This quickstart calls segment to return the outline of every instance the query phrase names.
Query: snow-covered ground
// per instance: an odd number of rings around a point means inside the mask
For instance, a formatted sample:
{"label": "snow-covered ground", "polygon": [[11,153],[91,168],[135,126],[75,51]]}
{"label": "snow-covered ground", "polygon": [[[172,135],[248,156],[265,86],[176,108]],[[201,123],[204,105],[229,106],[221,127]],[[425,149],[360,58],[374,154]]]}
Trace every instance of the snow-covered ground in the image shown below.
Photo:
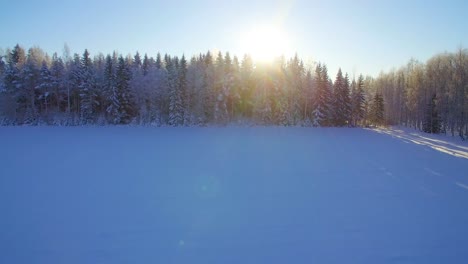
{"label": "snow-covered ground", "polygon": [[460,137],[456,136],[451,136],[443,134],[428,134],[423,132],[408,128],[402,127],[394,127],[386,129],[382,128],[378,128],[374,129],[374,131],[387,134],[400,139],[407,143],[413,143],[430,147],[434,149],[454,156],[463,158],[468,159],[468,141],[463,141]]}
{"label": "snow-covered ground", "polygon": [[468,263],[468,164],[466,144],[421,138],[406,131],[326,128],[215,128],[71,127],[0,127],[0,263],[136,263],[425,263]]}

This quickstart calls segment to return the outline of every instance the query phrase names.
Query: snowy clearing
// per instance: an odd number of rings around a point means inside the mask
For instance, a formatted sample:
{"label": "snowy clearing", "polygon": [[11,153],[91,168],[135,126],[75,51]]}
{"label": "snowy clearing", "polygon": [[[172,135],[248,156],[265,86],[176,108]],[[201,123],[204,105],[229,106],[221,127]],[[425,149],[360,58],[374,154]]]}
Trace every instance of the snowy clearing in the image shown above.
{"label": "snowy clearing", "polygon": [[0,263],[306,263],[468,263],[468,153],[466,145],[416,136],[406,131],[328,128],[154,128],[131,127],[0,127]]}

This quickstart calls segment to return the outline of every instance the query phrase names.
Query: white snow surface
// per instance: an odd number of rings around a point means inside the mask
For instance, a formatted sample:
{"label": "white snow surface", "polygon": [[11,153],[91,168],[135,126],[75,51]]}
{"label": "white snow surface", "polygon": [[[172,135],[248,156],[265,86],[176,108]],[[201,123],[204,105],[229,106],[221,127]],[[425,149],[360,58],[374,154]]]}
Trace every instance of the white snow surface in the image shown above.
{"label": "white snow surface", "polygon": [[407,143],[413,143],[430,147],[434,149],[454,156],[463,158],[468,159],[468,141],[462,141],[460,137],[450,136],[442,134],[429,134],[414,130],[409,128],[401,127],[392,127],[388,129],[382,128],[375,128],[374,131],[387,134],[400,139]]}
{"label": "white snow surface", "polygon": [[405,130],[379,130],[340,128],[217,127],[203,128],[97,127],[0,127],[0,263],[69,263],[310,263],[468,263],[468,152],[465,143],[418,137]]}

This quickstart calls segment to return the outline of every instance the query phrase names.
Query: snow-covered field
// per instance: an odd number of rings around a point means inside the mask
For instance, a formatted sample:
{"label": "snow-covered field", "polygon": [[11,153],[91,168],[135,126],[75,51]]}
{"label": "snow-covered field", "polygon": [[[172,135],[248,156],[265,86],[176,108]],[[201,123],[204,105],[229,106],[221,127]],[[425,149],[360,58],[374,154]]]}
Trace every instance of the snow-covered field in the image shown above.
{"label": "snow-covered field", "polygon": [[468,146],[459,142],[446,142],[442,139],[421,138],[404,131],[326,128],[171,128],[115,127],[76,128],[68,127],[0,127],[0,263],[68,263],[301,263],[468,263]]}

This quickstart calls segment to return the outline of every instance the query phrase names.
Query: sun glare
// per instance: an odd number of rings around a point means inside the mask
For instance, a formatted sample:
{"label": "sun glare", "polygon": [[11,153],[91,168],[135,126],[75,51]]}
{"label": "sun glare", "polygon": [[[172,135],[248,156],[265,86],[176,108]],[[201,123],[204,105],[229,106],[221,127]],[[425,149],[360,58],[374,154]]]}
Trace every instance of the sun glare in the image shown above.
{"label": "sun glare", "polygon": [[287,35],[281,29],[271,26],[260,26],[252,29],[242,38],[242,44],[244,52],[250,54],[255,61],[260,62],[270,62],[274,59],[282,55],[287,55],[289,47]]}

